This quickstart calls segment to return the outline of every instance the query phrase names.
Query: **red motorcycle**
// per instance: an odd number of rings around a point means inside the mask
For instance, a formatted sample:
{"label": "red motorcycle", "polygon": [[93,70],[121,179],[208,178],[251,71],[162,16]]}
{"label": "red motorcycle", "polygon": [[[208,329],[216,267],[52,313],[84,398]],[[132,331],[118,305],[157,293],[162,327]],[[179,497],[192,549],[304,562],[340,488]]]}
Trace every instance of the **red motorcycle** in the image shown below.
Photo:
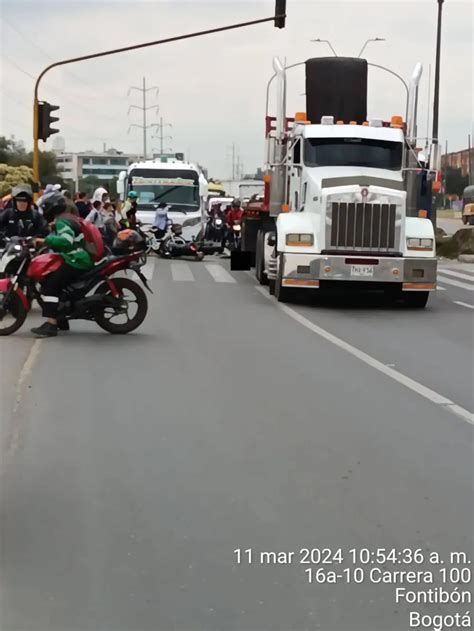
{"label": "red motorcycle", "polygon": [[[147,314],[148,304],[146,294],[137,282],[129,278],[113,276],[117,272],[124,270],[134,270],[146,288],[151,292],[146,279],[141,270],[144,263],[143,252],[132,251],[108,256],[95,264],[94,268],[84,273],[81,278],[65,288],[61,296],[58,316],[65,320],[81,319],[94,321],[104,330],[113,334],[125,334],[133,331],[141,325]],[[9,243],[4,255],[9,257],[7,278],[0,279],[0,337],[15,333],[23,324],[35,298],[42,307],[40,285],[46,276],[58,270],[65,263],[60,255],[53,253],[40,254],[34,258],[31,246],[31,240],[14,238]]]}

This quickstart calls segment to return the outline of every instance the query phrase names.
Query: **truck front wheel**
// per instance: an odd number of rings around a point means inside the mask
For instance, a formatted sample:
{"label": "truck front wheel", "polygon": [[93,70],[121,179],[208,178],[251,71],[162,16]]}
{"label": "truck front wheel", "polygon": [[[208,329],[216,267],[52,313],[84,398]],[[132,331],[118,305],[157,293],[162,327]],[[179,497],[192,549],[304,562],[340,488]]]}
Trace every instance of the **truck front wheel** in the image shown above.
{"label": "truck front wheel", "polygon": [[420,291],[418,292],[413,292],[407,293],[404,297],[404,303],[407,307],[412,308],[425,308],[429,297],[430,292],[426,291]]}

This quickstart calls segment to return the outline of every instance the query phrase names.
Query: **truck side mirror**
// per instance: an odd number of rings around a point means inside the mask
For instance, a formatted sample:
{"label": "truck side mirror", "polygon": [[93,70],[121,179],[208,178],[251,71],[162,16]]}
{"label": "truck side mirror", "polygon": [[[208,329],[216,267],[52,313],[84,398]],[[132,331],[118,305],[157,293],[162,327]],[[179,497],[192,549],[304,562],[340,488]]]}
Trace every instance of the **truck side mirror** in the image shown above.
{"label": "truck side mirror", "polygon": [[269,246],[274,247],[276,244],[276,234],[274,233],[270,233],[267,239],[267,243]]}

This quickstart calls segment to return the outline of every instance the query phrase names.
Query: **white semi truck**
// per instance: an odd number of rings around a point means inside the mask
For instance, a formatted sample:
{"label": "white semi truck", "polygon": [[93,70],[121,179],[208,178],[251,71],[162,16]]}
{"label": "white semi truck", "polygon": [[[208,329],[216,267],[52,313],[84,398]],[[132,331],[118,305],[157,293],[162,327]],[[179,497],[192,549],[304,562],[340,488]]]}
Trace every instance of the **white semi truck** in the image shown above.
{"label": "white semi truck", "polygon": [[134,190],[138,195],[138,218],[145,223],[152,223],[157,208],[161,201],[169,205],[169,216],[173,223],[181,224],[183,228],[183,235],[186,240],[191,240],[198,237],[204,224],[204,211],[208,193],[206,180],[202,172],[196,165],[173,158],[157,158],[159,159],[133,163],[129,166],[127,170],[120,173],[117,185],[117,191],[122,201],[126,199],[129,191]]}
{"label": "white semi truck", "polygon": [[423,308],[436,285],[435,231],[426,210],[417,208],[417,184],[421,167],[429,170],[430,177],[437,167],[436,145],[431,146],[431,165],[418,163],[416,148],[416,108],[421,66],[416,66],[409,88],[406,122],[399,116],[391,116],[389,120],[367,117],[367,60],[335,57],[310,59],[306,63],[306,113],[297,113],[294,118],[287,118],[285,110],[286,88],[285,69],[276,57],[274,67],[278,84],[278,112],[275,118],[267,117],[267,159],[264,202],[244,219],[243,234],[244,249],[255,252],[256,275],[261,284],[267,284],[279,301],[288,301],[295,289],[318,290],[328,288],[381,290],[394,299],[403,299],[409,306]]}

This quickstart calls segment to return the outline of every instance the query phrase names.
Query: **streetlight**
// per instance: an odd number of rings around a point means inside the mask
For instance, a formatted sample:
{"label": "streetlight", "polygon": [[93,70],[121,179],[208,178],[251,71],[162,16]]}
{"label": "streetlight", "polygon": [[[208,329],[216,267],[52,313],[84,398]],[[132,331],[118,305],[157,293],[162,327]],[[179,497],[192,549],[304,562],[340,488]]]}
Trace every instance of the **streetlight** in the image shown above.
{"label": "streetlight", "polygon": [[437,0],[438,4],[437,38],[436,49],[436,54],[434,86],[433,118],[433,144],[438,144],[439,122],[439,93],[440,71],[441,28],[442,22],[442,7],[444,0]]}
{"label": "streetlight", "polygon": [[381,38],[377,37],[375,38],[371,38],[367,39],[358,55],[359,59],[361,57],[362,53],[365,49],[369,42],[377,42],[386,41],[386,39],[385,38]]}
{"label": "streetlight", "polygon": [[326,43],[327,43],[334,55],[335,56],[337,57],[338,56],[332,45],[330,41],[326,39],[322,39],[318,38],[316,39],[310,40],[311,42]]}

